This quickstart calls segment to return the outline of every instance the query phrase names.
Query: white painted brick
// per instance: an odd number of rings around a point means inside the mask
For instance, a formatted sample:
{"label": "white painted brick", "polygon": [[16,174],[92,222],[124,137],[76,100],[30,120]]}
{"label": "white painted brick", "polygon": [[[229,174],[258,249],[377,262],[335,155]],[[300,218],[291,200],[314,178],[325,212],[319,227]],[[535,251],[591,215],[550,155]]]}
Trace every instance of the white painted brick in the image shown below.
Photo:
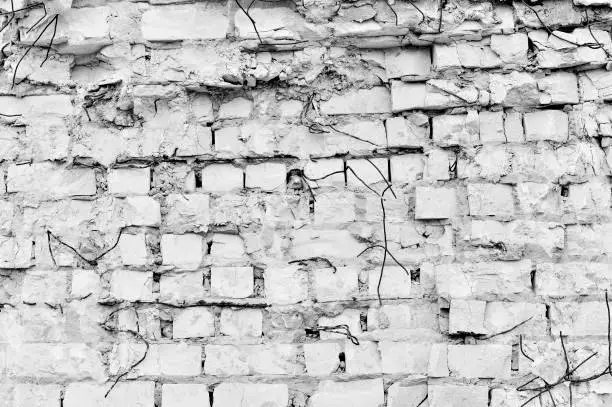
{"label": "white painted brick", "polygon": [[162,386],[162,398],[164,407],[210,407],[208,386],[204,384],[171,384],[169,383]]}
{"label": "white painted brick", "polygon": [[349,267],[337,267],[336,272],[331,268],[320,269],[314,271],[314,281],[315,295],[318,301],[330,301],[349,300],[358,294],[358,275],[356,269]]}
{"label": "white painted brick", "polygon": [[[371,163],[364,159],[352,159],[347,162],[347,166],[351,168],[363,182],[368,185],[379,183],[384,183],[383,177],[388,180],[388,160],[381,158],[373,158],[375,159],[370,159]],[[347,185],[359,189],[367,189],[364,185],[355,175],[352,171],[347,169]],[[381,174],[377,171],[376,167],[380,170]]]}
{"label": "white painted brick", "polygon": [[317,342],[313,343],[304,343],[304,349],[306,368],[308,375],[315,376],[326,376],[331,375],[338,370],[340,362],[339,356],[344,348],[342,343],[336,342]]}
{"label": "white painted brick", "polygon": [[452,146],[456,145],[469,146],[479,143],[479,121],[478,114],[474,111],[470,111],[466,114],[458,115],[443,115],[434,117],[432,123],[432,135],[434,143],[440,146]]}
{"label": "white painted brick", "polygon": [[187,234],[181,235],[167,234],[162,236],[161,241],[161,251],[164,265],[171,265],[179,268],[194,269],[198,267],[202,261],[203,255],[203,245],[202,236],[195,234]]}
{"label": "white painted brick", "polygon": [[287,384],[245,383],[237,383],[223,382],[215,388],[214,395],[215,399],[213,407],[218,407],[225,406],[230,407],[234,406],[247,407],[286,407],[289,401],[289,396]]}
{"label": "white painted brick", "polygon": [[118,383],[112,391],[105,397],[108,387],[100,384],[82,382],[80,383],[70,383],[66,388],[64,399],[64,407],[94,407],[107,406],[112,407],[122,405],[127,405],[135,407],[148,407],[154,404],[154,394],[155,382],[133,381],[123,381]]}
{"label": "white painted brick", "polygon": [[512,349],[511,345],[497,344],[489,345],[448,345],[448,364],[451,375],[468,378],[505,378],[510,376],[510,370]]}
{"label": "white painted brick", "polygon": [[357,380],[346,382],[342,382],[324,381],[320,382],[317,390],[311,397],[309,401],[311,407],[335,407],[343,405],[349,405],[355,407],[370,407],[384,405],[384,392],[382,379],[378,379]]}
{"label": "white painted brick", "polygon": [[141,266],[146,264],[148,255],[144,233],[134,234],[136,235],[123,233],[121,236],[118,247],[123,264],[130,266]]}
{"label": "white painted brick", "polygon": [[121,270],[115,270],[111,276],[111,296],[119,300],[132,301],[151,301],[153,298],[152,290],[153,278],[152,273],[148,272]]}
{"label": "white painted brick", "polygon": [[488,407],[488,386],[482,385],[464,385],[442,384],[429,384],[428,389],[428,399],[429,407],[462,407],[466,406],[477,407]]}
{"label": "white painted brick", "polygon": [[[336,316],[330,317],[323,316],[318,319],[317,326],[321,327],[328,326],[347,325],[352,334],[359,336],[362,332],[360,318],[360,311],[355,309],[345,309],[342,313]],[[336,340],[344,337],[344,335],[332,332],[322,331],[319,332],[321,340]]]}
{"label": "white painted brick", "polygon": [[407,405],[410,406],[418,406],[427,396],[427,384],[404,384],[396,382],[389,387],[387,401],[389,407],[402,407]]}
{"label": "white painted brick", "polygon": [[248,264],[249,260],[246,255],[244,243],[243,239],[239,235],[235,235],[222,233],[215,233],[212,238],[212,244],[210,247],[210,256],[212,263],[219,266],[226,265],[241,265]]}
{"label": "white painted brick", "polygon": [[503,119],[503,111],[491,112],[484,111],[479,113],[479,127],[480,141],[484,144],[506,143],[506,137],[504,132]]}
{"label": "white painted brick", "polygon": [[391,170],[391,176],[393,183],[411,183],[423,178],[424,164],[423,156],[415,154],[410,154],[408,155],[393,156],[390,158]]}
{"label": "white painted brick", "polygon": [[191,105],[191,109],[193,113],[199,122],[204,124],[212,122],[214,119],[214,114],[212,100],[210,95],[202,93],[203,94],[197,94],[193,99]]}
{"label": "white painted brick", "polygon": [[557,301],[551,304],[550,312],[551,328],[552,332],[556,333],[561,332],[565,335],[575,335],[579,336],[598,335],[606,335],[608,331],[607,323],[606,304],[602,301],[593,301],[577,303],[573,302]]}
{"label": "white painted brick", "polygon": [[[305,166],[303,171],[305,176],[316,181],[308,181],[314,184],[321,186],[344,186],[344,162],[340,159],[323,159],[315,161],[308,161]],[[320,180],[316,180],[317,179],[335,173],[335,174]]]}
{"label": "white painted brick", "polygon": [[440,219],[451,218],[455,216],[457,211],[457,200],[455,190],[450,188],[416,187],[416,208],[415,219]]}
{"label": "white painted brick", "polygon": [[160,374],[168,376],[199,376],[201,372],[201,355],[202,351],[200,345],[192,345],[181,343],[179,344],[163,344],[155,345],[159,347],[159,356]]}
{"label": "white painted brick", "polygon": [[330,192],[328,193],[318,193],[314,204],[315,208],[314,220],[315,224],[324,225],[328,225],[354,222],[356,218],[356,199],[354,194],[350,192]]}
{"label": "white painted brick", "polygon": [[[411,277],[408,269],[408,273],[402,268],[398,266],[386,266],[383,273],[383,278],[381,281],[380,290],[381,298],[409,298],[411,293]],[[381,269],[377,268],[369,271],[368,284],[368,293],[372,296],[377,296],[377,292]]]}
{"label": "white painted brick", "polygon": [[299,267],[290,265],[289,267],[278,267],[272,266],[265,270],[264,275],[265,294],[267,299],[273,303],[282,304],[295,304],[304,301],[308,298],[308,282],[307,273]]}
{"label": "white painted brick", "polygon": [[188,272],[165,274],[162,275],[160,281],[160,299],[165,302],[170,302],[179,304],[196,302],[204,298],[203,275],[201,271],[188,271]]}
{"label": "white painted brick", "polygon": [[387,136],[387,142],[389,147],[420,147],[426,143],[429,139],[429,121],[426,115],[420,114],[413,114],[406,117],[393,117],[386,120],[385,124]]}
{"label": "white painted brick", "polygon": [[71,286],[71,290],[70,292],[72,297],[81,298],[91,294],[96,295],[100,292],[100,279],[97,273],[89,270],[74,270],[72,274]]}
{"label": "white painted brick", "polygon": [[5,268],[29,268],[33,263],[33,244],[32,240],[0,236],[0,267]]}
{"label": "white painted brick", "polygon": [[429,377],[448,377],[450,373],[448,367],[448,344],[444,343],[434,343],[431,347],[427,369],[427,373]]}
{"label": "white painted brick", "polygon": [[427,374],[429,356],[431,347],[431,344],[412,344],[404,342],[381,341],[379,346],[382,357],[382,361],[383,373],[388,374]]}
{"label": "white painted brick", "polygon": [[523,65],[527,63],[528,39],[527,35],[524,33],[515,33],[508,35],[497,35],[495,34],[491,36],[491,49],[497,54],[504,63],[511,64]]}
{"label": "white painted brick", "polygon": [[504,121],[504,128],[505,138],[508,143],[520,143],[525,141],[522,118],[521,114],[517,112],[510,112],[506,114]]}
{"label": "white painted brick", "polygon": [[579,103],[577,76],[573,73],[569,72],[555,72],[538,80],[538,88],[541,92],[540,101],[541,104],[575,104]]}
{"label": "white painted brick", "polygon": [[567,114],[561,111],[553,110],[545,110],[541,111],[524,114],[524,122],[526,141],[540,141],[547,140],[559,142],[564,142],[568,140],[569,123]]}
{"label": "white painted brick", "polygon": [[44,303],[57,304],[62,302],[67,294],[67,275],[65,271],[51,271],[34,270],[26,272],[24,278],[22,292],[22,301],[29,303]]}
{"label": "white painted brick", "polygon": [[167,211],[165,215],[164,222],[167,227],[174,232],[179,233],[183,233],[189,231],[207,231],[210,221],[210,199],[208,194],[169,194],[166,199],[166,205]]}
{"label": "white painted brick", "polygon": [[253,101],[247,99],[245,98],[239,97],[228,101],[224,103],[220,106],[218,114],[216,119],[228,119],[247,118],[251,115],[253,108]]}
{"label": "white painted brick", "polygon": [[369,89],[359,89],[351,90],[343,94],[332,96],[329,100],[322,102],[320,106],[323,113],[329,115],[354,114],[364,114],[387,113],[391,113],[391,100],[389,92],[386,87],[374,87]]}
{"label": "white painted brick", "polygon": [[190,307],[192,308],[181,309],[175,316],[173,322],[173,338],[190,338],[209,337],[214,335],[215,331],[215,319],[214,315],[210,309],[203,307]]}
{"label": "white painted brick", "polygon": [[397,48],[385,50],[385,67],[388,78],[398,78],[407,77],[408,80],[417,80],[425,78],[430,74],[431,64],[430,48],[426,47],[418,48]]}
{"label": "white painted brick", "polygon": [[474,184],[470,183],[467,188],[468,190],[468,200],[470,215],[475,216],[498,216],[507,217],[514,214],[514,202],[512,186],[500,184]]}
{"label": "white painted brick", "polygon": [[123,195],[138,194],[143,195],[148,193],[150,188],[150,168],[121,168],[110,170],[108,177],[108,186],[110,194]]}
{"label": "white painted brick", "polygon": [[346,368],[346,373],[350,375],[380,374],[382,372],[381,363],[381,359],[378,348],[377,342],[361,341],[359,345],[355,345],[350,342],[345,342]]}
{"label": "white painted brick", "polygon": [[60,407],[60,398],[61,386],[57,385],[43,385],[21,384],[16,384],[14,391],[13,407]]}
{"label": "white painted brick", "polygon": [[462,333],[483,334],[487,332],[484,326],[486,302],[482,301],[471,301],[455,299],[451,300],[449,318],[449,334],[455,334]]}
{"label": "white painted brick", "polygon": [[124,199],[124,210],[123,214],[127,225],[142,226],[158,226],[161,222],[161,211],[159,202],[151,197],[145,196],[131,196]]}
{"label": "white painted brick", "polygon": [[79,168],[67,169],[48,163],[35,163],[30,165],[14,165],[9,167],[7,173],[7,192],[20,192],[33,194],[45,197],[65,197],[81,195],[94,195],[96,192],[96,185],[95,174],[93,170],[88,168]]}
{"label": "white painted brick", "polygon": [[241,189],[243,186],[244,171],[240,168],[234,166],[230,164],[212,164],[202,168],[202,190],[209,192],[226,192],[234,190]]}
{"label": "white painted brick", "polygon": [[262,337],[263,316],[261,310],[255,309],[237,309],[225,308],[221,311],[220,322],[220,334],[236,338],[253,337]]}
{"label": "white painted brick", "polygon": [[213,296],[239,298],[245,298],[253,295],[254,285],[253,267],[212,267],[211,272],[211,290]]}
{"label": "white painted brick", "polygon": [[264,191],[273,191],[282,189],[285,187],[286,177],[286,166],[282,163],[267,162],[262,164],[252,165],[248,165],[246,168],[246,179],[245,184],[246,188],[260,188]]}
{"label": "white painted brick", "polygon": [[[206,40],[225,38],[229,28],[229,20],[226,15],[227,12],[220,3],[197,3],[199,4],[160,6],[152,7],[143,14],[142,21],[142,34],[144,39],[148,41]],[[206,25],[201,23],[207,21]]]}

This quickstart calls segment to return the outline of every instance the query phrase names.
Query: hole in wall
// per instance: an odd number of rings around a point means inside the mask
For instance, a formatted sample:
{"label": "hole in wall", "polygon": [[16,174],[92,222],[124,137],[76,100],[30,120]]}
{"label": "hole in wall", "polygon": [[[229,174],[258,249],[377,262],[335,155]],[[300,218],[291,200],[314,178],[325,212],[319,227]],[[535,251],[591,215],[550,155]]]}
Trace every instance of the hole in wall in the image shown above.
{"label": "hole in wall", "polygon": [[195,187],[198,188],[202,188],[202,175],[201,171],[197,170],[194,171],[195,179]]}
{"label": "hole in wall", "polygon": [[564,197],[569,197],[569,185],[561,185],[560,192],[561,196]]}

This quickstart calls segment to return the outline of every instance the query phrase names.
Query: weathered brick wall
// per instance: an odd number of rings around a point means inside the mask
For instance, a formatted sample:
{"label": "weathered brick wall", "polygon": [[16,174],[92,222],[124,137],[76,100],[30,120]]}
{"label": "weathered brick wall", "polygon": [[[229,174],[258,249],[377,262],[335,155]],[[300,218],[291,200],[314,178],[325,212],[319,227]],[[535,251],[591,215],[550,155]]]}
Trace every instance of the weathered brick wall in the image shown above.
{"label": "weathered brick wall", "polygon": [[[567,382],[610,371],[605,290],[610,287],[612,243],[610,168],[612,161],[612,75],[610,71],[612,2],[589,0],[545,0],[541,3],[453,0],[408,2],[304,0],[263,2],[251,2],[160,0],[147,2],[75,0],[71,6],[47,3],[50,15],[60,11],[50,59],[40,68],[46,49],[34,47],[19,65],[19,60],[44,26],[27,31],[43,15],[40,7],[20,12],[3,33],[0,120],[0,407],[487,407],[612,405],[612,376],[608,374],[569,386]],[[555,385],[551,392],[523,391],[523,384],[535,378],[529,386]],[[38,45],[50,44],[52,32],[47,30]]]}

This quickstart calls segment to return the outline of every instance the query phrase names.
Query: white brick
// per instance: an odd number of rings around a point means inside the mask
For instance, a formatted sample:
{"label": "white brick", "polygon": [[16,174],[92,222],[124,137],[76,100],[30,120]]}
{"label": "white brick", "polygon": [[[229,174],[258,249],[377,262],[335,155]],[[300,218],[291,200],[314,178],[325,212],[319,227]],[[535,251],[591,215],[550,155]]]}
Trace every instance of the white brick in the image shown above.
{"label": "white brick", "polygon": [[429,407],[463,407],[467,406],[474,407],[488,407],[488,386],[482,385],[462,385],[440,384],[429,384],[428,389],[428,399]]}
{"label": "white brick", "polygon": [[87,270],[73,270],[73,273],[71,283],[71,290],[70,292],[72,297],[81,298],[91,294],[97,295],[100,290],[100,279],[97,273],[93,271]]}
{"label": "white brick", "polygon": [[207,232],[210,221],[210,197],[206,194],[169,194],[166,199],[166,211],[164,222],[169,229],[176,233],[183,233],[189,231]]}
{"label": "white brick", "polygon": [[193,99],[191,105],[191,110],[200,124],[206,124],[210,123],[214,121],[214,114],[212,100],[210,95],[202,93],[203,94],[196,94]]}
{"label": "white brick", "polygon": [[247,118],[251,115],[253,108],[253,101],[240,97],[238,97],[226,102],[225,102],[220,106],[218,114],[217,119],[228,119]]}
{"label": "white brick", "polygon": [[163,344],[155,345],[159,347],[159,358],[160,374],[170,376],[199,376],[201,372],[201,358],[202,351],[200,345],[192,345],[181,343],[179,344]]}
{"label": "white brick", "polygon": [[245,184],[246,188],[260,188],[264,191],[272,191],[279,190],[285,187],[286,177],[286,168],[285,164],[281,163],[266,162],[266,163],[255,165],[248,165],[246,168],[246,179]]}
{"label": "white brick", "polygon": [[567,114],[561,111],[553,110],[545,110],[524,114],[524,121],[525,133],[527,141],[538,141],[547,140],[559,142],[563,142],[567,141],[569,132],[569,120]]}
{"label": "white brick", "polygon": [[315,295],[318,301],[332,301],[349,300],[358,294],[358,277],[356,269],[348,267],[337,267],[336,272],[331,268],[320,269],[314,271],[314,279]]}
{"label": "white brick", "polygon": [[123,195],[138,194],[143,195],[148,193],[150,189],[150,168],[123,168],[110,170],[108,177],[108,186],[110,194]]}
{"label": "white brick", "polygon": [[[381,298],[387,299],[392,298],[409,298],[411,293],[411,282],[410,269],[408,273],[402,268],[398,266],[386,266],[383,273],[383,278],[381,282],[380,290]],[[368,288],[369,295],[373,296],[377,296],[377,291],[381,269],[377,268],[369,271]]]}
{"label": "white brick", "polygon": [[431,64],[430,47],[421,47],[419,48],[396,48],[385,50],[385,67],[388,78],[402,78],[410,80],[418,80],[426,78],[430,74]]}
{"label": "white brick", "polygon": [[511,345],[497,344],[489,345],[448,345],[448,364],[451,375],[468,378],[497,378],[502,379],[510,376],[510,370],[512,351]]}
{"label": "white brick", "polygon": [[450,303],[449,326],[449,333],[452,334],[464,333],[479,334],[483,334],[487,332],[484,326],[486,302],[482,301],[470,301],[454,299]]}
{"label": "white brick", "polygon": [[234,166],[230,164],[212,164],[202,168],[202,190],[209,192],[226,192],[234,190],[241,189],[243,186],[244,171],[240,168]]}
{"label": "white brick", "polygon": [[287,267],[270,267],[264,271],[264,281],[266,298],[273,303],[280,304],[296,304],[306,300],[308,297],[308,282],[307,273],[296,266],[291,266]]}
{"label": "white brick", "polygon": [[163,274],[160,280],[160,299],[165,302],[169,302],[181,304],[184,303],[193,303],[203,299],[204,295],[203,278],[202,272],[198,270],[179,273]]}
{"label": "white brick", "polygon": [[468,184],[468,199],[470,215],[475,216],[510,216],[514,214],[514,202],[512,186],[500,184]]}
{"label": "white brick", "polygon": [[308,161],[305,166],[303,171],[305,176],[311,179],[321,178],[333,173],[336,173],[321,180],[313,181],[308,181],[319,186],[344,186],[344,162],[340,159],[322,159],[315,161]]}
{"label": "white brick", "polygon": [[523,65],[527,63],[528,39],[527,35],[524,33],[514,33],[516,34],[504,35],[491,35],[491,48],[500,58],[505,64],[512,64]]}
{"label": "white brick", "polygon": [[65,271],[49,271],[33,270],[26,272],[23,282],[22,295],[22,301],[29,303],[43,303],[58,304],[62,302],[66,296],[67,288],[67,275]]}
{"label": "white brick", "polygon": [[249,259],[245,251],[245,244],[242,238],[238,235],[219,233],[215,233],[212,238],[212,244],[210,247],[210,257],[212,263],[219,266],[226,265],[239,265],[248,264]]}
{"label": "white brick", "polygon": [[390,147],[420,147],[426,143],[429,139],[429,121],[426,115],[420,114],[412,114],[406,117],[393,117],[386,120],[385,124],[387,136],[387,142]]}
{"label": "white brick", "polygon": [[211,290],[213,296],[237,298],[245,298],[253,295],[254,285],[253,267],[212,267],[211,272]]}
{"label": "white brick", "polygon": [[190,307],[192,308],[181,309],[175,316],[173,322],[173,339],[190,338],[209,337],[214,335],[215,333],[214,315],[210,309],[203,307]]}
{"label": "white brick", "polygon": [[456,194],[454,189],[448,188],[416,187],[416,200],[415,219],[440,219],[451,218],[455,216],[457,208]]}
{"label": "white brick", "polygon": [[43,385],[21,384],[16,384],[14,391],[14,400],[12,406],[15,407],[60,407],[60,398],[61,386],[57,385]]}
{"label": "white brick", "polygon": [[319,387],[309,400],[309,407],[336,407],[341,406],[364,407],[372,407],[384,405],[384,392],[382,379],[359,380],[344,382],[323,381],[319,383]]}
{"label": "white brick", "polygon": [[244,383],[232,383],[224,382],[217,386],[214,391],[214,407],[222,406],[235,407],[286,407],[289,402],[288,388],[286,384]]}
{"label": "white brick", "polygon": [[541,104],[575,104],[579,103],[577,76],[573,73],[569,72],[555,72],[538,80],[538,88],[541,92],[540,99]]}
{"label": "white brick", "polygon": [[163,384],[162,389],[162,398],[164,407],[210,407],[208,386],[204,384]]}
{"label": "white brick", "polygon": [[158,226],[161,222],[161,211],[159,202],[152,198],[147,196],[131,196],[124,199],[123,215],[127,225],[144,226]]}
{"label": "white brick", "polygon": [[427,384],[404,384],[396,382],[389,387],[387,401],[388,399],[388,407],[394,407],[417,406],[427,397]]}
{"label": "white brick", "polygon": [[503,111],[493,112],[484,111],[479,113],[479,128],[480,140],[483,144],[506,143],[506,137],[504,132],[503,117]]}
{"label": "white brick", "polygon": [[144,232],[135,235],[123,233],[119,241],[119,250],[123,264],[130,266],[141,266],[146,264],[148,256]]}
{"label": "white brick", "polygon": [[105,398],[108,387],[107,385],[103,385],[91,383],[70,383],[66,388],[64,400],[64,407],[107,407],[124,405],[134,407],[150,407],[154,402],[154,394],[155,382],[121,381],[115,387]]}
{"label": "white brick", "polygon": [[202,236],[195,234],[187,234],[181,235],[167,234],[162,236],[161,241],[161,251],[164,265],[171,265],[179,268],[194,269],[198,267],[202,261],[203,255],[203,245]]}
{"label": "white brick", "polygon": [[350,375],[355,375],[378,374],[382,372],[380,356],[378,349],[378,344],[375,342],[360,341],[360,345],[355,345],[350,342],[346,342],[345,346],[346,366],[346,373]]}
{"label": "white brick", "polygon": [[304,351],[307,374],[313,376],[325,376],[333,374],[338,370],[340,361],[339,356],[344,349],[341,343],[337,342],[317,342],[313,343],[304,343]]}
{"label": "white brick", "polygon": [[382,357],[382,361],[383,373],[388,374],[426,374],[428,369],[428,363],[431,346],[431,344],[413,344],[402,342],[380,341],[380,350]]}
{"label": "white brick", "polygon": [[152,289],[153,280],[152,273],[146,272],[123,270],[115,270],[111,276],[111,296],[119,300],[132,301],[152,301],[153,298]]}
{"label": "white brick", "polygon": [[[387,159],[379,158],[373,158],[375,159],[370,159],[371,163],[364,159],[352,159],[347,162],[347,166],[351,168],[357,175],[360,179],[368,185],[379,183],[384,183],[383,177],[388,180],[388,163]],[[360,180],[355,176],[351,170],[347,169],[347,184],[352,187],[359,189],[364,189],[366,188]],[[376,168],[381,172],[380,174]]]}
{"label": "white brick", "polygon": [[33,244],[32,240],[0,236],[0,268],[29,268],[33,263]]}
{"label": "white brick", "polygon": [[[144,39],[149,41],[205,40],[225,38],[229,28],[229,20],[226,15],[227,12],[221,4],[213,3],[200,3],[196,4],[152,7],[143,14],[142,21],[142,34]],[[201,23],[206,20],[206,24]]]}
{"label": "white brick", "polygon": [[408,155],[403,155],[393,156],[390,158],[391,170],[391,177],[394,183],[412,183],[422,178],[424,170],[424,161],[422,155],[414,154],[410,154]]}
{"label": "white brick", "polygon": [[7,192],[23,192],[51,198],[56,197],[64,197],[84,195],[95,195],[96,191],[96,185],[95,174],[92,169],[79,168],[67,169],[48,163],[36,163],[29,165],[13,165],[8,168],[7,177]]}
{"label": "white brick", "polygon": [[479,123],[478,114],[474,111],[470,111],[466,114],[458,115],[443,115],[434,117],[432,122],[433,138],[434,143],[440,146],[453,146],[458,145],[471,146],[479,142]]}
{"label": "white brick", "polygon": [[508,112],[504,120],[504,128],[505,138],[508,143],[521,143],[525,141],[522,119],[522,115],[517,112]]}
{"label": "white brick", "polygon": [[573,302],[558,301],[551,303],[550,313],[551,327],[552,333],[557,333],[561,332],[565,335],[587,336],[592,335],[606,335],[608,331],[607,322],[606,304],[602,301],[599,302],[593,301],[577,303]]}
{"label": "white brick", "polygon": [[220,334],[237,338],[250,337],[262,337],[263,317],[261,310],[255,309],[238,309],[224,308],[221,313],[220,320]]}
{"label": "white brick", "polygon": [[329,100],[325,101],[320,104],[321,110],[324,114],[330,115],[351,114],[366,114],[387,113],[391,113],[391,100],[389,92],[386,87],[374,87],[370,89],[361,89],[351,90],[341,95],[334,95]]}

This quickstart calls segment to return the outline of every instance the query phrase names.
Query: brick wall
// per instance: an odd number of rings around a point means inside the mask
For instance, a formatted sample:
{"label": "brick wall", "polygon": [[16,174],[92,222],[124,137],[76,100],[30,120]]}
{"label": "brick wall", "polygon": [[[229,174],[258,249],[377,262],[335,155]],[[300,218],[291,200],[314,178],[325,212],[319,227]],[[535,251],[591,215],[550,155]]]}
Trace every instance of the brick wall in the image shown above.
{"label": "brick wall", "polygon": [[[50,59],[41,67],[46,49],[35,47],[18,63],[45,25],[29,29],[42,15],[41,7],[19,12],[3,33],[0,122],[0,407],[427,407],[612,406],[612,374],[579,383],[571,381],[609,371],[609,324],[604,293],[610,287],[612,122],[611,2],[587,0],[545,0],[540,3],[452,0],[334,2],[325,0],[253,2],[219,1],[152,0],[148,2],[76,0],[71,4],[47,3],[51,17],[60,12]],[[532,388],[553,384],[552,391],[521,391],[530,379]],[[37,45],[53,41],[48,29]]]}

